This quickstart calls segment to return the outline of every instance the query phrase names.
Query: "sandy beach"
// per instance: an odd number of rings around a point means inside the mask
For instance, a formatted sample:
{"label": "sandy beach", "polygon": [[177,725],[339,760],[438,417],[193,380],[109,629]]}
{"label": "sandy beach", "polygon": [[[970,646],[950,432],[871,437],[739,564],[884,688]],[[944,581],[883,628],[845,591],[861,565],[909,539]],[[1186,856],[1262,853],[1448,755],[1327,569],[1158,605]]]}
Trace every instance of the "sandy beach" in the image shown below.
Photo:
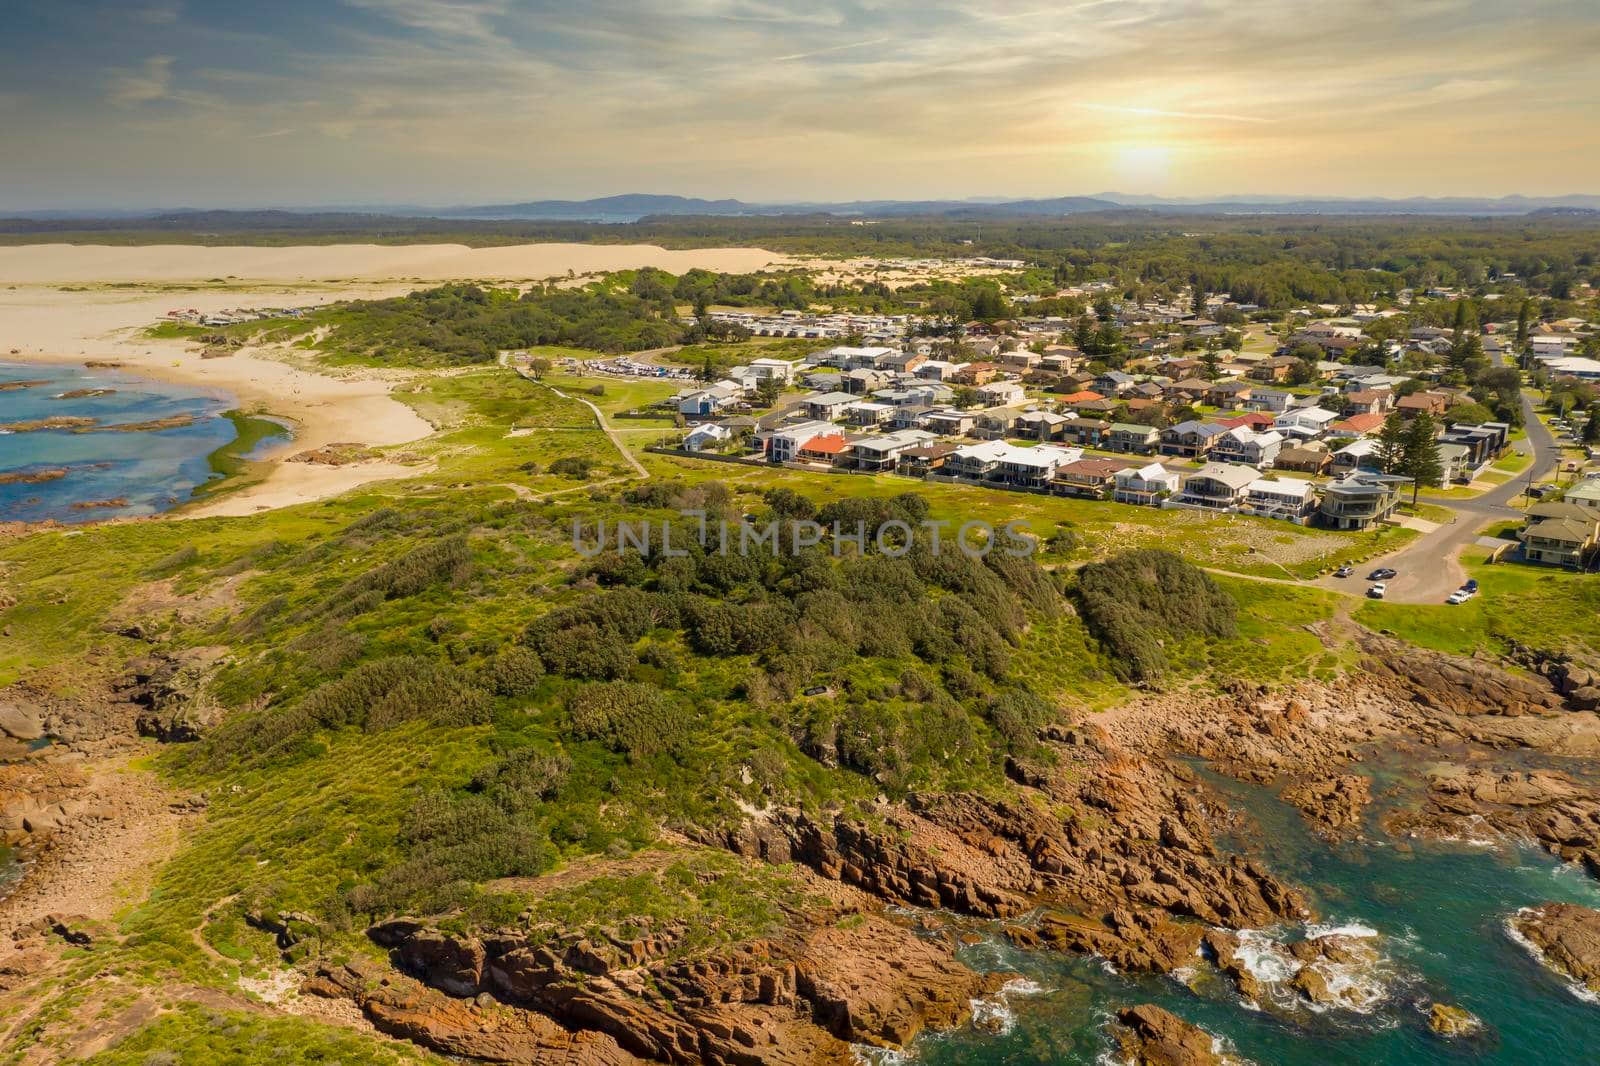
{"label": "sandy beach", "polygon": [[183,514],[187,516],[237,515],[329,497],[367,483],[418,474],[418,468],[385,461],[338,467],[280,461],[292,454],[336,443],[389,446],[420,440],[434,428],[389,392],[411,375],[404,371],[312,369],[274,353],[246,348],[224,358],[206,359],[187,341],[149,339],[142,332],[174,307],[211,312],[239,306],[307,306],[354,298],[396,296],[424,283],[456,279],[495,281],[533,280],[648,265],[679,272],[696,266],[719,270],[754,270],[783,262],[782,257],[757,249],[666,250],[655,247],[545,244],[478,249],[457,245],[345,245],[278,248],[167,246],[118,247],[51,245],[0,247],[0,361],[50,363],[119,362],[126,371],[156,379],[213,388],[234,396],[244,408],[285,417],[295,423],[294,439],[266,457],[275,464],[266,480]]}

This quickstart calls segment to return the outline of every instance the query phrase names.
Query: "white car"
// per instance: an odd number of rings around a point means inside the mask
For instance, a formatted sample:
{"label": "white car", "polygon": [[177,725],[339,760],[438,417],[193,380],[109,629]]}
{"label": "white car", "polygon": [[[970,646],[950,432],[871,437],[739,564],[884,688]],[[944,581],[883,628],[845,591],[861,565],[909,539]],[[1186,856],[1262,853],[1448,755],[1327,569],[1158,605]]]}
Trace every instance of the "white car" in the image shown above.
{"label": "white car", "polygon": [[1449,605],[1459,605],[1465,603],[1471,598],[1471,594],[1464,590],[1457,590],[1449,595],[1444,602]]}
{"label": "white car", "polygon": [[1384,599],[1386,592],[1386,584],[1382,582],[1378,582],[1371,585],[1367,591],[1367,597],[1375,599]]}

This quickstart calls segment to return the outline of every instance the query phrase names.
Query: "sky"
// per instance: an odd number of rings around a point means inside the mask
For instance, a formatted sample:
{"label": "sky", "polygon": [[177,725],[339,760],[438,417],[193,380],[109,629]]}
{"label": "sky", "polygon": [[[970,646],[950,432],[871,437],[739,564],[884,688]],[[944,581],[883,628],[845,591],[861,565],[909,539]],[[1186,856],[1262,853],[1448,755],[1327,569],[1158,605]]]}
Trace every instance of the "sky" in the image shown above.
{"label": "sky", "polygon": [[765,202],[1084,195],[1108,190],[1179,198],[1225,195],[1407,196],[1600,194],[1600,0],[1066,0],[559,0],[113,0],[4,0],[0,29],[0,210],[406,204],[453,205],[650,192]]}

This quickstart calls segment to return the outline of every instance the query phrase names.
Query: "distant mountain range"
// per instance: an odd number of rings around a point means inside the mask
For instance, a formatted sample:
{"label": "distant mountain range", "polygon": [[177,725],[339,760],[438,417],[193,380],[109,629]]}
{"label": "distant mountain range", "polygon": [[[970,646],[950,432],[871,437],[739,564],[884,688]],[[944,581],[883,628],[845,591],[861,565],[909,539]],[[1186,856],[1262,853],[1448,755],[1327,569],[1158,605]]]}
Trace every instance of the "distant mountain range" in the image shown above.
{"label": "distant mountain range", "polygon": [[1496,198],[1307,198],[1264,196],[1226,196],[1209,199],[1175,198],[1108,192],[1094,195],[1030,199],[978,197],[961,200],[862,200],[842,202],[753,203],[734,199],[700,199],[672,195],[628,194],[583,200],[548,200],[448,207],[369,205],[290,209],[115,211],[42,211],[10,213],[12,220],[59,226],[73,220],[93,220],[127,228],[150,222],[162,227],[203,224],[248,216],[262,222],[275,218],[297,229],[312,219],[352,221],[377,217],[466,221],[526,221],[626,223],[649,217],[771,217],[817,215],[870,219],[915,217],[980,218],[1056,217],[1100,212],[1211,215],[1357,215],[1508,216],[1517,215],[1570,216],[1600,212],[1600,195],[1530,197],[1515,195]]}
{"label": "distant mountain range", "polygon": [[1094,195],[1033,199],[974,198],[962,200],[863,200],[839,202],[754,203],[733,199],[712,200],[665,195],[631,194],[579,201],[549,200],[438,209],[421,208],[389,209],[394,214],[460,219],[630,221],[649,216],[771,216],[817,214],[876,218],[922,216],[975,217],[1047,217],[1138,208],[1161,213],[1226,214],[1516,215],[1556,209],[1600,210],[1600,196],[1465,198],[1315,198],[1226,196],[1213,199],[1164,198],[1108,192]]}

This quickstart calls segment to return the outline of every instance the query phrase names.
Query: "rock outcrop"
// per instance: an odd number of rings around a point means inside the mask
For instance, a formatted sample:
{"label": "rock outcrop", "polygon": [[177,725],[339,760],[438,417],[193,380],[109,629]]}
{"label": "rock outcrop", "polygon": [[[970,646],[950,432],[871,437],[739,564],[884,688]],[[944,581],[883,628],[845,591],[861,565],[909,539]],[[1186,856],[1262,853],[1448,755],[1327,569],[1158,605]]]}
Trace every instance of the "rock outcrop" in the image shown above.
{"label": "rock outcrop", "polygon": [[[503,931],[475,937],[454,937],[410,919],[385,922],[370,931],[376,942],[392,948],[399,967],[439,993],[463,999],[488,996],[507,1007],[543,1015],[566,1030],[602,1032],[631,1055],[664,1062],[797,1063],[846,1059],[850,1043],[899,1048],[925,1028],[950,1028],[966,1021],[972,1000],[1000,988],[1002,976],[979,974],[956,961],[950,949],[874,912],[823,907],[818,913],[799,916],[779,935],[678,958],[671,932],[628,940],[567,935],[550,938],[547,931]],[[453,1014],[408,1008],[409,1025],[424,1026],[429,1017],[455,1018]],[[397,1008],[367,998],[359,1001],[368,1014]]]}
{"label": "rock outcrop", "polygon": [[1301,811],[1319,831],[1328,836],[1342,835],[1359,828],[1363,814],[1370,799],[1370,778],[1353,774],[1341,774],[1332,776],[1299,781],[1285,788],[1280,797]]}
{"label": "rock outcrop", "polygon": [[1444,1037],[1457,1038],[1474,1035],[1482,1030],[1483,1024],[1479,1018],[1462,1008],[1440,1003],[1432,1003],[1429,1012],[1429,1027],[1432,1032]]}
{"label": "rock outcrop", "polygon": [[1536,949],[1546,966],[1593,993],[1600,994],[1600,911],[1574,904],[1546,903],[1517,913],[1510,921],[1513,929]]}
{"label": "rock outcrop", "polygon": [[400,974],[381,973],[371,964],[354,963],[346,965],[321,964],[301,987],[302,994],[353,1001],[377,1030],[451,1056],[522,1066],[632,1066],[642,1060],[622,1049],[610,1036],[594,1031],[569,1031],[541,1013],[506,1007],[489,996],[466,1000],[454,998]]}
{"label": "rock outcrop", "polygon": [[1218,1051],[1218,1042],[1211,1034],[1157,1006],[1145,1004],[1120,1010],[1117,1015],[1117,1036],[1124,1061],[1134,1066],[1243,1066],[1242,1060]]}

